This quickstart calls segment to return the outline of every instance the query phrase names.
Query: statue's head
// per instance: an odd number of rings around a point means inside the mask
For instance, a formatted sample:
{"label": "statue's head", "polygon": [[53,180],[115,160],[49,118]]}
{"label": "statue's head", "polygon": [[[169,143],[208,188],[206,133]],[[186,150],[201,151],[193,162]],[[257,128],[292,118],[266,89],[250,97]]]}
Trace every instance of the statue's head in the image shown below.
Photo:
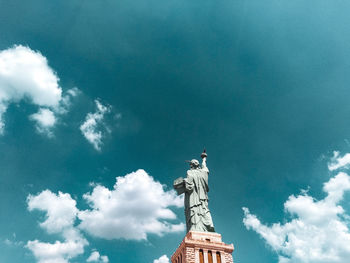
{"label": "statue's head", "polygon": [[199,167],[199,161],[195,159],[192,159],[190,162],[190,168],[193,169],[198,169]]}

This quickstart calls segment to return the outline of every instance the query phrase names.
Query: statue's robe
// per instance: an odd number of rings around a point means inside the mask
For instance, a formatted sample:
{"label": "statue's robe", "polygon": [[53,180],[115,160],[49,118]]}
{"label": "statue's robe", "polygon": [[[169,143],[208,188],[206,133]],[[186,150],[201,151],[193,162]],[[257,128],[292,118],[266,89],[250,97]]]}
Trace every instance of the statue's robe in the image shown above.
{"label": "statue's robe", "polygon": [[215,232],[213,223],[209,208],[208,207],[208,194],[209,190],[208,183],[208,177],[209,171],[207,167],[196,169],[192,169],[187,171],[187,178],[184,179],[185,205],[185,213],[186,219],[187,231]]}

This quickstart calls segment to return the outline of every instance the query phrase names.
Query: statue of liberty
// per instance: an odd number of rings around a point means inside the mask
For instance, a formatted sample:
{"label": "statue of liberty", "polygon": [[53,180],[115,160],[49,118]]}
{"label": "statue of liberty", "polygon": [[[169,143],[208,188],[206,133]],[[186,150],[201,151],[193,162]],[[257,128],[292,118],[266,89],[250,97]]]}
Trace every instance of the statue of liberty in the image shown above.
{"label": "statue of liberty", "polygon": [[208,191],[209,193],[208,180],[209,170],[206,165],[206,161],[207,155],[205,151],[201,154],[202,161],[202,165],[200,165],[198,160],[192,159],[194,160],[189,161],[190,166],[190,170],[187,171],[187,177],[183,179],[182,176],[174,181],[174,187],[178,194],[179,195],[185,192],[185,211],[187,231],[215,232],[210,211],[208,207]]}

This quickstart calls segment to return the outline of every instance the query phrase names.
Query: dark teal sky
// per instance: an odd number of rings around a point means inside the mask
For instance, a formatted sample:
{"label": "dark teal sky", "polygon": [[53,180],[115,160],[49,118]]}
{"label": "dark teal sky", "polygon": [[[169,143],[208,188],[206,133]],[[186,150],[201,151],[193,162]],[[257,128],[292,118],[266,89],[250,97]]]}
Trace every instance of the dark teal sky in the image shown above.
{"label": "dark teal sky", "polygon": [[[55,137],[50,139],[36,133],[27,115],[34,111],[26,102],[11,106],[5,116],[6,132],[0,139],[0,252],[0,263],[34,263],[35,259],[28,250],[20,246],[8,246],[2,241],[7,239],[25,242],[35,239],[54,241],[58,236],[49,235],[37,225],[44,215],[39,212],[28,212],[26,200],[28,194],[36,194],[46,189],[70,193],[78,202],[78,208],[85,208],[81,196],[90,190],[89,183],[93,181],[112,188],[116,178],[141,168],[170,189],[175,178],[184,175],[187,168],[184,160],[198,157],[205,146],[207,150],[210,173],[210,206],[217,232],[221,233],[225,242],[235,244],[234,258],[236,263],[277,262],[277,257],[253,231],[248,231],[242,223],[244,205],[267,222],[284,221],[283,204],[288,196],[308,187],[315,198],[322,197],[322,184],[329,179],[326,156],[331,156],[333,150],[348,151],[350,104],[350,25],[348,1],[224,0],[152,0],[148,1],[104,0],[52,0],[10,1],[0,0],[0,51],[16,45],[24,45],[41,52],[60,78],[60,84],[64,91],[77,86],[83,94],[74,99],[71,109],[54,131]],[[147,241],[106,240],[87,236],[91,246],[110,258],[110,262],[150,262],[164,254],[171,255],[185,234],[177,233],[159,237],[151,234]],[[93,111],[96,97],[124,116],[120,121],[111,120],[112,133],[105,138],[101,152],[96,151],[81,134],[79,128],[87,113]],[[85,262],[87,251],[71,262]],[[174,209],[181,221],[185,220],[181,209]]]}

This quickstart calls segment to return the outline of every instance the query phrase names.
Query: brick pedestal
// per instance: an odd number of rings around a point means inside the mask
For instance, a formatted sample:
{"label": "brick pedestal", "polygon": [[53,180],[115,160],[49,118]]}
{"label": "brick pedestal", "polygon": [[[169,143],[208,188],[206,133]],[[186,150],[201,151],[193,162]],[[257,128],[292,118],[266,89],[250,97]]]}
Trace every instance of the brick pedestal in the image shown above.
{"label": "brick pedestal", "polygon": [[233,243],[229,245],[222,242],[221,235],[217,233],[203,232],[189,231],[180,245],[171,258],[171,263],[233,263],[232,253],[234,249]]}

